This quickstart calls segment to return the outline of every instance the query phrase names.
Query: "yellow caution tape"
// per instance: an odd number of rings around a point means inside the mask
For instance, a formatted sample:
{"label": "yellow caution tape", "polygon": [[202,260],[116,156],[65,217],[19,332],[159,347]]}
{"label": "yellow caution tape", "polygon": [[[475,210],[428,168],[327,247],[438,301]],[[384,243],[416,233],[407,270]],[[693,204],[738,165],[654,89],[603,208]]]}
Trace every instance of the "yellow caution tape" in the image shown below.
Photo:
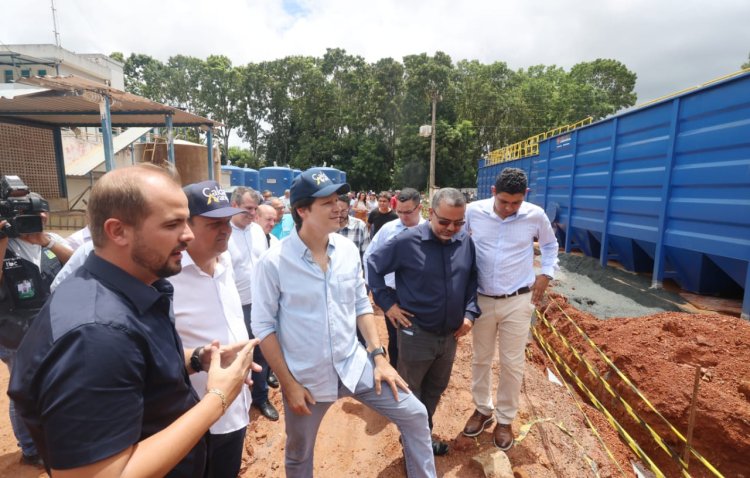
{"label": "yellow caution tape", "polygon": [[637,456],[646,462],[651,470],[655,474],[657,478],[661,478],[665,477],[664,473],[660,470],[649,456],[644,452],[640,446],[620,424],[616,420],[609,411],[588,388],[562,358],[558,355],[556,351],[550,347],[540,333],[535,336],[551,355],[555,362],[562,366],[567,375],[573,380],[577,386],[589,399],[596,408],[605,415],[607,420],[618,432],[625,442]]}
{"label": "yellow caution tape", "polygon": [[[599,380],[610,395],[619,399],[628,413],[632,417],[639,423],[644,426],[660,447],[685,469],[686,465],[678,453],[672,450],[656,432],[642,419],[635,413],[630,405],[616,392],[612,388],[608,381],[602,377],[586,359],[573,347],[569,343],[548,321],[545,315],[537,311],[537,315],[544,323],[563,343],[574,355],[578,360],[583,362],[589,372]],[[565,312],[557,301],[552,301],[581,336],[599,355],[602,359],[618,376],[668,427],[683,443],[687,443],[686,439],[653,405],[632,382],[592,340],[570,316]],[[716,469],[710,462],[691,446],[690,451],[703,465],[717,477],[724,478],[723,474]]]}
{"label": "yellow caution tape", "polygon": [[543,340],[536,327],[532,327],[532,332],[539,343],[546,356],[557,373],[561,378],[561,380],[569,394],[573,398],[574,402],[583,416],[588,426],[592,431],[597,439],[604,449],[611,462],[614,463],[620,472],[621,476],[627,476],[618,461],[601,436],[595,426],[591,421],[580,402],[577,395],[573,390],[569,382],[564,379],[556,363],[552,358],[548,350],[545,346],[547,344]]}

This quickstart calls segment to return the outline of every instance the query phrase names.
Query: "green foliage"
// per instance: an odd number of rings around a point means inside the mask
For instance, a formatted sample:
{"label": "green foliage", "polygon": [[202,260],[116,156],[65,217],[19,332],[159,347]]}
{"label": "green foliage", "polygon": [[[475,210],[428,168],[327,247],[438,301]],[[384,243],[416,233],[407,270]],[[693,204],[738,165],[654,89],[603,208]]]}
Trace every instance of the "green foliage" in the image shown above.
{"label": "green foliage", "polygon": [[[433,97],[437,102],[436,149],[436,182],[438,186],[469,187],[476,183],[477,159],[486,152],[553,128],[591,116],[598,119],[634,104],[636,75],[615,59],[601,59],[577,64],[568,71],[553,65],[538,65],[515,71],[502,62],[483,64],[475,60],[462,60],[455,64],[446,53],[406,55],[401,61],[386,58],[370,63],[339,48],[327,50],[323,57],[297,56],[234,67],[226,56],[212,55],[204,60],[184,55],[171,56],[165,64],[147,55],[112,53],[111,57],[124,63],[127,91],[214,119],[223,124],[215,133],[231,163],[256,168],[276,164],[303,169],[324,164],[346,171],[353,189],[426,188],[429,171],[430,139],[418,136],[419,125],[430,124]],[[228,148],[229,136],[235,130],[250,148]],[[186,129],[180,134],[198,139],[197,130]]]}
{"label": "green foliage", "polygon": [[232,165],[246,168],[259,169],[265,166],[264,162],[255,155],[251,150],[233,146],[228,149],[227,159]]}
{"label": "green foliage", "polygon": [[741,67],[743,69],[745,69],[750,68],[750,54],[748,54],[748,61],[742,64]]}

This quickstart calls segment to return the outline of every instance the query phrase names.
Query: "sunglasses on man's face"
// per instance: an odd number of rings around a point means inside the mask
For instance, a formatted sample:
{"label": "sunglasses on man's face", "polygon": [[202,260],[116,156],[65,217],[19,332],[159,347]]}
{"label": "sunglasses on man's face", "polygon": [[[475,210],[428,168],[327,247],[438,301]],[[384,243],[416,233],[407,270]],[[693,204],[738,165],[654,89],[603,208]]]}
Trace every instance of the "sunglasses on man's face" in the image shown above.
{"label": "sunglasses on man's face", "polygon": [[440,216],[433,210],[432,212],[438,220],[438,224],[444,227],[446,227],[452,224],[459,228],[463,226],[464,225],[466,221],[462,218],[461,220],[451,220]]}

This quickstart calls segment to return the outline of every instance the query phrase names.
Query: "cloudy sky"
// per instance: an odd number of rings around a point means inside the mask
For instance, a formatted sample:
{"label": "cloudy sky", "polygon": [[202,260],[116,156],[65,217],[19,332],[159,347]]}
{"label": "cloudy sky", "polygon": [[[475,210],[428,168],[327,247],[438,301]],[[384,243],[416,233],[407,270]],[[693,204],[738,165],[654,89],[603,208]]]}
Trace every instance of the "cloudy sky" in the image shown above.
{"label": "cloudy sky", "polygon": [[[323,56],[326,47],[340,47],[371,62],[388,56],[399,60],[405,55],[442,50],[455,60],[475,59],[485,63],[501,61],[516,69],[538,64],[562,66],[567,69],[579,62],[603,58],[618,59],[639,76],[636,88],[639,103],[734,72],[747,60],[750,49],[750,1],[746,0],[396,0],[166,0],[55,0],[62,47],[80,53],[145,53],[164,61],[171,55],[184,54],[204,58],[210,54],[226,54],[236,65],[295,55]],[[54,43],[51,0],[2,0],[0,7],[0,49],[3,44],[34,43]]]}

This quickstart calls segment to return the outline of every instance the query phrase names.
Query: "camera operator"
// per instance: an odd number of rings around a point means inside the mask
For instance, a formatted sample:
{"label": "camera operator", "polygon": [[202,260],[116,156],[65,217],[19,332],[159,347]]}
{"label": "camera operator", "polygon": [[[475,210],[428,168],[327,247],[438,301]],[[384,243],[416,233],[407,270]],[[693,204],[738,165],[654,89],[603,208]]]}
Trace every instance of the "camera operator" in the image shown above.
{"label": "camera operator", "polygon": [[[11,233],[9,238],[5,232],[9,230],[9,221],[0,220],[0,255],[3,259],[3,264],[0,270],[0,358],[11,370],[17,349],[27,329],[50,293],[49,286],[57,273],[74,252],[59,235],[45,232],[25,233]],[[23,454],[21,462],[30,465],[39,466],[43,464],[29,432],[22,420],[16,413],[13,400],[10,400],[10,417],[12,428]],[[41,218],[42,225],[46,224],[48,213],[44,210],[37,213]],[[33,192],[28,195],[41,198]]]}

